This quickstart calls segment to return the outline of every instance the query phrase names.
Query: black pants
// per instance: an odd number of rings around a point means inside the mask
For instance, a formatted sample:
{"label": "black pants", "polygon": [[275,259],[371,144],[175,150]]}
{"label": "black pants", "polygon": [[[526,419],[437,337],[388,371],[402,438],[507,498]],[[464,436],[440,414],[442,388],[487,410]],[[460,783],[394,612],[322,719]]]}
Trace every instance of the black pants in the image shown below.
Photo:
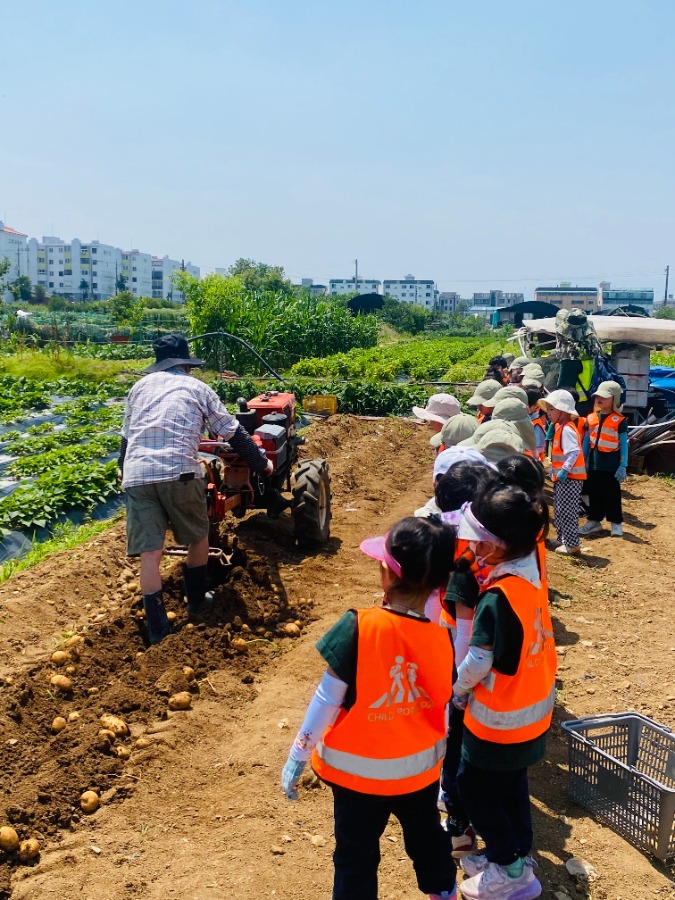
{"label": "black pants", "polygon": [[621,486],[613,472],[597,471],[590,470],[587,474],[586,486],[589,498],[588,519],[595,521],[602,522],[605,516],[610,523],[622,523]]}
{"label": "black pants", "polygon": [[509,865],[517,859],[529,855],[532,847],[533,836],[528,781],[526,768],[508,771],[490,771],[476,767],[462,760],[457,776],[460,790],[473,826],[486,843],[485,853],[489,861],[502,865]]}
{"label": "black pants", "polygon": [[437,806],[438,782],[434,781],[430,786],[416,792],[388,797],[361,793],[333,785],[335,839],[333,900],[377,900],[378,894],[377,872],[380,860],[379,840],[384,831],[391,813],[398,819],[402,827],[406,852],[413,862],[419,888],[425,894],[454,890],[456,867],[451,855],[451,837],[441,826]]}
{"label": "black pants", "polygon": [[464,712],[451,704],[449,730],[445,757],[443,761],[441,780],[441,788],[445,798],[445,803],[448,815],[448,831],[451,836],[458,837],[464,833],[470,823],[457,783],[457,774],[461,759]]}

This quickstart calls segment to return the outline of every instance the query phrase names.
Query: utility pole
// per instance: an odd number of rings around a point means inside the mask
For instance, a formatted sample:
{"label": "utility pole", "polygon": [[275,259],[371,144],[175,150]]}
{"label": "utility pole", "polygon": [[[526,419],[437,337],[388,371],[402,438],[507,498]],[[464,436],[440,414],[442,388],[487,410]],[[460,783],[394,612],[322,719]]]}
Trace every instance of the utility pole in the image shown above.
{"label": "utility pole", "polygon": [[354,278],[355,286],[355,290],[357,294],[358,292],[358,259],[356,259],[355,262],[355,280]]}
{"label": "utility pole", "polygon": [[664,307],[667,303],[668,299],[668,293],[669,271],[669,265],[667,265],[665,271],[666,278],[665,281],[664,303]]}

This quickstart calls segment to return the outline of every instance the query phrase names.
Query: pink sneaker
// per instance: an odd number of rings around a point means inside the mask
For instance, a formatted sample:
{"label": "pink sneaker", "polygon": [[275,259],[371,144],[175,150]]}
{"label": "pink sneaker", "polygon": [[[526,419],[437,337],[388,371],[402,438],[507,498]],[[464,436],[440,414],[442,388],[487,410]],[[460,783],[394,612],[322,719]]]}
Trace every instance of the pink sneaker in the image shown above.
{"label": "pink sneaker", "polygon": [[534,874],[533,868],[529,864],[524,865],[522,874],[518,877],[512,878],[503,866],[493,863],[489,863],[486,869],[461,884],[461,893],[464,900],[533,900],[541,895],[542,891],[541,884]]}
{"label": "pink sneaker", "polygon": [[428,895],[430,900],[457,900],[456,888],[451,892],[445,891],[440,894],[432,894]]}

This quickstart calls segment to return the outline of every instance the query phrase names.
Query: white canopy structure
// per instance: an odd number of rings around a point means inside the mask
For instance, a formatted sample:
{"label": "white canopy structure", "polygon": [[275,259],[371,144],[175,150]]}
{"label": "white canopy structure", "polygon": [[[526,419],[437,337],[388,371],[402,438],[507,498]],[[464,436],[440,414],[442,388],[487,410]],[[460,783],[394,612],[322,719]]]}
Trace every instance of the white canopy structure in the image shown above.
{"label": "white canopy structure", "polygon": [[[675,344],[675,320],[659,319],[644,317],[612,316],[593,315],[588,317],[588,321],[592,326],[600,342],[630,342],[655,347]],[[555,337],[555,318],[525,320],[519,335],[544,333]]]}

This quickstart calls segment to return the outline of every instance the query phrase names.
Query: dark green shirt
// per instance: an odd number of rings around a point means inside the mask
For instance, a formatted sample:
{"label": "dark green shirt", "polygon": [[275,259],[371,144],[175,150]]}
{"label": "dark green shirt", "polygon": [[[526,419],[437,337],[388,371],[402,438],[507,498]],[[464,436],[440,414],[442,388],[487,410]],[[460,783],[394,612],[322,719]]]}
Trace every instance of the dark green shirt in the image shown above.
{"label": "dark green shirt", "polygon": [[[474,646],[492,647],[493,657],[493,670],[504,675],[514,675],[517,671],[521,655],[524,636],[522,625],[502,591],[498,587],[486,591],[480,598],[474,619],[470,644]],[[462,758],[471,765],[491,771],[508,771],[528,767],[544,759],[546,743],[546,733],[532,740],[510,744],[501,744],[477,738],[465,726],[463,738]]]}

